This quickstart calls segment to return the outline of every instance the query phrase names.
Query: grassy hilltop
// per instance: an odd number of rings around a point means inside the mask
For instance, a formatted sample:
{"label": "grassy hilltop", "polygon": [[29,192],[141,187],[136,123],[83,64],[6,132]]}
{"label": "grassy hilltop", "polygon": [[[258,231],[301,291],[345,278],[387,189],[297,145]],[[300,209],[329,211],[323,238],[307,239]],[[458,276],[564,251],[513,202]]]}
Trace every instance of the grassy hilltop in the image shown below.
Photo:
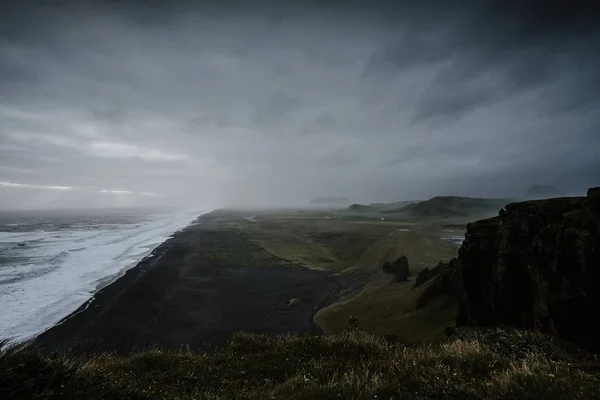
{"label": "grassy hilltop", "polygon": [[513,200],[507,199],[498,199],[476,198],[453,196],[437,196],[428,200],[420,201],[413,201],[386,203],[373,203],[368,205],[354,204],[344,210],[349,213],[368,214],[372,216],[376,214],[381,214],[381,216],[390,218],[397,217],[404,217],[421,219],[426,218],[434,219],[455,218],[462,218],[479,219],[495,215],[500,209]]}

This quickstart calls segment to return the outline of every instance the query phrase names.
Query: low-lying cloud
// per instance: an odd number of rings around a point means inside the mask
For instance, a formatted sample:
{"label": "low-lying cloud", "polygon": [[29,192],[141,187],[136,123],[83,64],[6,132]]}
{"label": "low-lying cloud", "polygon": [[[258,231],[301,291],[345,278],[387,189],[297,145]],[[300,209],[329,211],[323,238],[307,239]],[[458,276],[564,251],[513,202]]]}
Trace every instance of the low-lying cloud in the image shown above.
{"label": "low-lying cloud", "polygon": [[98,189],[78,187],[66,186],[47,185],[27,184],[11,182],[0,181],[0,186],[4,187],[15,188],[29,189],[52,190],[58,190],[62,191],[69,190],[85,192],[101,193],[116,194],[150,196],[161,196],[157,193],[145,192],[135,192],[127,190]]}

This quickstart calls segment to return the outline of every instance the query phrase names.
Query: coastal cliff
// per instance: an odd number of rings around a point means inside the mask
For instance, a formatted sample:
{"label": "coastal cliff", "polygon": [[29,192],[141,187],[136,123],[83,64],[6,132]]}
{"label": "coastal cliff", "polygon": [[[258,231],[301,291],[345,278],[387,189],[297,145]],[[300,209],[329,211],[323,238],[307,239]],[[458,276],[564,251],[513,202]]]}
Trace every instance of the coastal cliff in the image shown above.
{"label": "coastal cliff", "polygon": [[448,264],[441,264],[432,271],[426,270],[417,282],[421,283],[432,275],[435,280],[419,302],[420,307],[441,291],[454,293],[460,308],[457,325],[495,326],[505,325],[551,333],[590,351],[600,352],[600,328],[594,319],[600,305],[600,188],[589,189],[586,197],[559,198],[508,204],[496,217],[468,224],[465,239],[457,257]]}

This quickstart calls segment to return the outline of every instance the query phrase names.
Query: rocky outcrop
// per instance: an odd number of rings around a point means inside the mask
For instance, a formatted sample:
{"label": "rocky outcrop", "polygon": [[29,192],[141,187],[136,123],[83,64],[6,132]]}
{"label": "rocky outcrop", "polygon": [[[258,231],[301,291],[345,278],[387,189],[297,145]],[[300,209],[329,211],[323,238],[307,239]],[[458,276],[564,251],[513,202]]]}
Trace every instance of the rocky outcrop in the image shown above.
{"label": "rocky outcrop", "polygon": [[435,276],[435,281],[425,294],[421,305],[438,292],[453,292],[461,306],[458,324],[487,326],[506,325],[552,333],[593,352],[600,352],[600,327],[595,318],[600,309],[600,187],[588,191],[587,197],[561,198],[508,204],[500,216],[468,224],[464,243],[460,249],[458,258],[452,261],[447,268],[441,268]]}
{"label": "rocky outcrop", "polygon": [[441,262],[431,270],[426,268],[420,272],[415,281],[414,287],[420,286],[427,282],[434,280],[417,300],[416,305],[416,309],[421,309],[432,298],[441,294],[453,294],[457,300],[462,299],[464,293],[457,266],[459,262],[457,259],[453,259],[447,263]]}
{"label": "rocky outcrop", "polygon": [[393,275],[398,282],[403,281],[407,281],[409,276],[410,276],[409,271],[409,265],[408,260],[406,256],[403,255],[395,261],[391,263],[386,261],[383,265],[382,268],[383,273],[389,274]]}
{"label": "rocky outcrop", "polygon": [[[451,271],[452,267],[449,262],[447,263],[440,261],[437,266],[431,269],[427,267],[422,270],[417,276],[415,280],[415,284],[414,287],[418,287],[430,280],[441,275]],[[455,259],[452,261],[455,262]]]}

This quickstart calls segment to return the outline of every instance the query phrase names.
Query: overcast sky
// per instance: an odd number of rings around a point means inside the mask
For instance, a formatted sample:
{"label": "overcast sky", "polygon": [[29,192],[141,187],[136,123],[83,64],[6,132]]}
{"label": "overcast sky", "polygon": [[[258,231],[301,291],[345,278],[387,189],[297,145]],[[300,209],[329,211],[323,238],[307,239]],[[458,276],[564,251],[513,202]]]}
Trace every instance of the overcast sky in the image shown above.
{"label": "overcast sky", "polygon": [[474,196],[519,196],[535,183],[554,185],[564,193],[579,194],[600,182],[600,29],[597,10],[528,1],[410,1],[216,2],[212,5],[190,6],[190,2],[126,1],[18,1],[3,1],[0,7],[0,208],[17,208],[167,204],[206,207],[241,205],[303,204],[318,196],[344,196],[355,202],[410,200],[446,194]]}

